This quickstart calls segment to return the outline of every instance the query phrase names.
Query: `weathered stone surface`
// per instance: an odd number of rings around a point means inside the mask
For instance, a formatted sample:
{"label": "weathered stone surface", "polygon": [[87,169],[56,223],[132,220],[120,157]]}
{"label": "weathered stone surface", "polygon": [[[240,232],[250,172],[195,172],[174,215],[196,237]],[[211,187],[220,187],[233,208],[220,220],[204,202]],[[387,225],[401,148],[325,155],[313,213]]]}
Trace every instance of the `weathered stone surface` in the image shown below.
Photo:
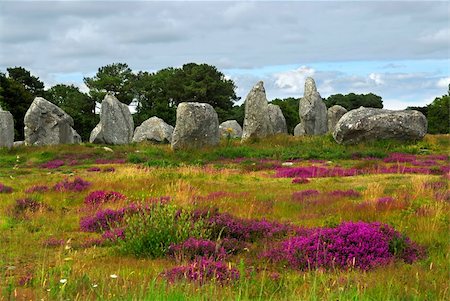
{"label": "weathered stone surface", "polygon": [[73,143],[76,144],[80,144],[82,141],[81,137],[77,132],[76,130],[72,128]]}
{"label": "weathered stone surface", "polygon": [[117,145],[130,143],[132,141],[134,129],[134,123],[130,112],[128,106],[122,103],[112,94],[108,93],[103,100],[101,105],[100,120],[96,127],[92,130],[89,141],[92,143]]}
{"label": "weathered stone surface", "polygon": [[294,136],[302,136],[306,135],[304,127],[302,123],[298,123],[294,129]]}
{"label": "weathered stone surface", "polygon": [[217,114],[212,106],[205,103],[185,102],[179,104],[177,110],[176,126],[173,132],[171,146],[174,150],[186,148],[200,148],[206,146],[213,146],[218,144],[220,139],[219,132],[219,123]]}
{"label": "weathered stone surface", "polygon": [[380,109],[359,107],[361,108],[349,111],[337,122],[333,135],[334,139],[339,143],[348,144],[357,143],[361,141],[382,139],[413,140],[411,141],[422,139],[425,135],[427,131],[427,118],[421,113],[414,110],[395,111]]}
{"label": "weathered stone surface", "polygon": [[319,135],[327,133],[327,108],[320,95],[317,91],[315,83],[313,78],[309,77],[307,79],[306,77],[304,96],[300,101],[299,108],[299,113],[301,122],[303,125],[306,135]]}
{"label": "weathered stone surface", "polygon": [[332,133],[334,130],[337,123],[342,116],[346,113],[347,113],[347,109],[339,105],[335,105],[331,107],[330,107],[327,112],[328,126],[328,131]]}
{"label": "weathered stone surface", "polygon": [[254,86],[247,96],[245,102],[245,116],[243,125],[243,129],[242,142],[252,138],[263,138],[273,134],[273,128],[269,116],[268,102],[266,96],[264,86],[262,80]]}
{"label": "weathered stone surface", "polygon": [[164,122],[164,120],[155,116],[154,116],[144,121],[140,126],[138,126],[135,130],[132,141],[137,142],[148,141],[160,143],[171,143],[174,127]]}
{"label": "weathered stone surface", "polygon": [[269,119],[272,124],[273,132],[275,134],[287,134],[287,127],[285,118],[282,112],[280,107],[278,105],[270,104],[268,106]]}
{"label": "weathered stone surface", "polygon": [[8,111],[3,111],[0,106],[0,147],[5,147],[10,148],[13,146],[14,140],[14,123],[12,114]]}
{"label": "weathered stone surface", "polygon": [[24,118],[24,123],[25,145],[45,145],[68,144],[74,143],[73,127],[73,119],[59,107],[41,97],[36,97],[30,107],[27,111]]}
{"label": "weathered stone surface", "polygon": [[220,136],[224,137],[237,138],[241,138],[243,132],[242,128],[236,120],[227,120],[219,125]]}

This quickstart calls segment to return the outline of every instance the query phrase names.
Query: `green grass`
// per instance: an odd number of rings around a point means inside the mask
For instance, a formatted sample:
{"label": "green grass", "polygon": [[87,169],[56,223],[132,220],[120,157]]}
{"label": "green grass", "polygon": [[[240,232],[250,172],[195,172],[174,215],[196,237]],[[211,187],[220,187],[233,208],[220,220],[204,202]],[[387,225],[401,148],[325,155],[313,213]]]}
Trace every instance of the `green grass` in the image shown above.
{"label": "green grass", "polygon": [[[135,144],[110,147],[114,152],[107,151],[98,145],[24,147],[0,150],[0,182],[15,189],[11,194],[0,194],[0,300],[212,300],[449,300],[448,265],[450,261],[448,233],[450,224],[449,203],[437,200],[434,192],[426,187],[424,183],[449,180],[439,175],[399,174],[378,174],[336,178],[315,178],[305,184],[292,184],[290,179],[273,177],[275,165],[289,160],[301,159],[296,165],[312,164],[309,159],[329,160],[331,166],[356,167],[370,167],[377,162],[356,159],[360,157],[384,158],[394,151],[420,155],[433,154],[448,154],[450,137],[446,135],[428,135],[424,140],[416,143],[401,143],[393,141],[381,141],[349,146],[338,145],[329,137],[291,137],[281,136],[246,144],[235,141],[224,141],[216,148],[173,152],[168,145]],[[171,196],[174,207],[189,209],[214,207],[242,218],[263,218],[307,227],[332,226],[344,221],[376,221],[389,224],[427,249],[427,257],[412,264],[399,262],[369,271],[351,270],[315,270],[303,272],[282,268],[266,263],[257,256],[261,245],[252,246],[247,253],[235,255],[229,262],[247,276],[234,283],[223,285],[211,283],[201,286],[188,282],[167,283],[160,273],[178,264],[172,258],[158,256],[139,256],[143,250],[134,249],[130,252],[119,252],[116,245],[86,248],[81,245],[89,238],[98,238],[100,234],[80,232],[79,226],[80,218],[91,213],[84,208],[83,201],[87,194],[95,190],[115,190],[127,196],[128,202],[139,201],[152,197]],[[295,202],[291,197],[293,192],[306,189],[316,189],[322,192],[353,188],[362,194],[360,198],[324,200],[314,203]],[[34,185],[52,186],[66,177],[79,176],[93,183],[92,187],[83,192],[54,192],[26,194],[24,190]],[[14,217],[11,212],[16,200],[30,197],[46,205],[44,209]],[[376,209],[370,202],[382,196],[393,196],[397,206],[383,210]],[[77,160],[77,165],[65,165],[56,169],[42,169],[40,164],[56,159]],[[44,247],[43,243],[51,237],[65,240],[62,246]],[[97,159],[125,159],[125,164],[94,164]],[[163,235],[173,235],[168,229],[174,225],[156,221]],[[88,167],[115,168],[115,172],[87,172]],[[215,199],[206,197],[211,193],[221,191],[229,194]],[[180,226],[180,237],[186,235],[187,229]],[[370,204],[361,209],[364,202]],[[395,247],[401,248],[401,240]]]}

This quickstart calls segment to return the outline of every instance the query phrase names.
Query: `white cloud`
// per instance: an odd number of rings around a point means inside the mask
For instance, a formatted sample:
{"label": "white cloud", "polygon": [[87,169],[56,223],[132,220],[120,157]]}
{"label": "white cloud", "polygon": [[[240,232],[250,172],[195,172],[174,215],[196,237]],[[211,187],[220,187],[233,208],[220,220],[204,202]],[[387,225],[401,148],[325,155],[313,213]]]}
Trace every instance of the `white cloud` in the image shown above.
{"label": "white cloud", "polygon": [[284,90],[287,92],[298,94],[303,91],[305,79],[310,76],[314,76],[316,70],[306,66],[302,66],[297,69],[278,73],[274,74],[276,87]]}
{"label": "white cloud", "polygon": [[440,78],[437,83],[437,87],[442,88],[448,88],[450,84],[450,77],[446,77],[444,78]]}

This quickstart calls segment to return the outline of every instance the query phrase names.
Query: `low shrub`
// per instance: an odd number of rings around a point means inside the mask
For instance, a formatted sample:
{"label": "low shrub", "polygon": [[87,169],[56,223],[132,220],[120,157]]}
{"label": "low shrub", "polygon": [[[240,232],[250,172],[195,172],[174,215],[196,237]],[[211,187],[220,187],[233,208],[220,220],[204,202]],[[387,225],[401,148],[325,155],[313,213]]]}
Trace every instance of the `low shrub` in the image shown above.
{"label": "low shrub", "polygon": [[90,205],[95,206],[105,203],[115,202],[118,201],[126,199],[126,197],[122,194],[118,192],[112,191],[106,191],[100,190],[102,191],[94,191],[90,193],[85,197],[84,202],[86,205]]}
{"label": "low shrub", "polygon": [[179,210],[176,206],[169,204],[164,204],[156,203],[148,210],[144,210],[140,211],[135,214],[127,214],[125,218],[125,239],[119,242],[119,248],[123,253],[146,257],[155,258],[164,256],[168,251],[171,245],[180,243],[186,240],[190,237],[197,238],[205,238],[209,237],[207,229],[206,230],[202,219],[198,219],[193,221],[191,213],[183,210]]}
{"label": "low shrub", "polygon": [[263,254],[272,261],[277,262],[281,262],[290,267],[295,269],[304,270],[320,268],[356,268],[367,270],[376,266],[384,265],[389,263],[396,258],[401,259],[408,263],[415,261],[423,255],[423,250],[412,242],[405,236],[396,231],[388,225],[377,223],[353,222],[345,222],[334,228],[318,228],[309,235],[305,236],[297,236],[284,241],[277,247]]}
{"label": "low shrub", "polygon": [[66,178],[60,182],[54,185],[53,189],[56,191],[62,191],[60,192],[67,191],[80,192],[87,189],[92,185],[90,182],[86,181],[79,177],[77,177],[72,181],[71,181],[67,178]]}

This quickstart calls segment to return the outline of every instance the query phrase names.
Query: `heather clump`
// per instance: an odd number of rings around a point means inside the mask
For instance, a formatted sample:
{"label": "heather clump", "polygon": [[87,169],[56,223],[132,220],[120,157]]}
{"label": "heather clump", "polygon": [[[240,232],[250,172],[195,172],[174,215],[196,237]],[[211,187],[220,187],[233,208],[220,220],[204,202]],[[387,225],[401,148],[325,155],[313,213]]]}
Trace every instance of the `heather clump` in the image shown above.
{"label": "heather clump", "polygon": [[321,193],[317,190],[311,189],[310,190],[306,190],[298,191],[292,193],[291,199],[295,201],[303,201],[306,199],[308,199],[314,196],[317,196]]}
{"label": "heather clump", "polygon": [[41,164],[41,168],[51,169],[55,169],[60,167],[66,164],[65,163],[63,160],[52,160],[45,163]]}
{"label": "heather clump", "polygon": [[12,193],[13,191],[12,187],[7,186],[1,183],[0,184],[0,193]]}
{"label": "heather clump", "polygon": [[358,191],[351,189],[347,190],[336,190],[328,192],[328,195],[339,198],[357,198],[361,196],[361,192],[360,194]]}
{"label": "heather clump", "polygon": [[242,241],[254,241],[258,239],[280,237],[286,235],[289,231],[293,231],[290,225],[264,220],[243,219],[237,218],[227,213],[217,213],[209,216],[206,220],[211,230],[211,237],[216,238],[227,238],[236,239]]}
{"label": "heather clump", "polygon": [[265,253],[265,256],[272,261],[282,263],[294,269],[304,270],[322,268],[328,269],[335,268],[356,268],[367,270],[380,265],[385,265],[391,262],[396,258],[401,259],[408,263],[415,261],[423,254],[419,247],[388,225],[377,223],[353,222],[346,222],[334,228],[320,228],[316,229],[309,235],[292,237],[282,242],[275,248]]}
{"label": "heather clump", "polygon": [[240,275],[238,270],[230,265],[222,261],[215,261],[209,258],[205,258],[201,257],[187,265],[178,266],[163,273],[163,276],[168,279],[168,281],[172,283],[181,280],[185,280],[197,283],[201,285],[211,281],[223,285],[238,280]]}
{"label": "heather clump", "polygon": [[33,213],[38,211],[44,208],[46,206],[40,202],[30,198],[25,198],[21,199],[17,199],[12,209],[14,216],[19,216],[26,213]]}
{"label": "heather clump", "polygon": [[126,197],[122,194],[118,192],[112,191],[105,191],[101,190],[99,191],[95,191],[91,192],[85,197],[84,202],[87,205],[96,206],[100,205],[104,203],[112,203],[126,199]]}
{"label": "heather clump", "polygon": [[276,169],[275,177],[286,178],[307,178],[330,177],[338,177],[353,176],[357,175],[361,172],[354,168],[330,167],[331,168],[326,167],[314,166],[308,166],[304,167],[281,167]]}
{"label": "heather clump", "polygon": [[90,182],[86,181],[79,177],[77,177],[72,181],[71,181],[67,178],[66,178],[60,182],[54,185],[53,189],[56,191],[60,191],[61,192],[65,191],[80,192],[87,189],[91,186]]}
{"label": "heather clump", "polygon": [[93,216],[88,216],[81,218],[80,223],[80,230],[87,232],[101,232],[109,230],[120,225],[125,214],[126,208],[122,208],[117,210],[107,208],[107,209],[97,211]]}
{"label": "heather clump", "polygon": [[47,192],[49,189],[50,188],[46,185],[35,185],[30,187],[25,190],[25,193],[31,194],[32,193],[40,193]]}
{"label": "heather clump", "polygon": [[50,237],[43,242],[43,246],[46,247],[59,247],[65,244],[65,240],[63,239],[59,239],[55,237]]}
{"label": "heather clump", "polygon": [[203,257],[210,258],[216,260],[224,259],[226,256],[226,249],[217,242],[205,239],[192,238],[192,237],[181,243],[176,244],[172,244],[169,248],[169,254],[174,257],[180,261],[187,260],[193,260],[198,257]]}
{"label": "heather clump", "polygon": [[303,178],[299,177],[301,178],[294,178],[292,181],[293,184],[305,184],[310,182],[311,181],[307,178]]}
{"label": "heather clump", "polygon": [[116,242],[119,240],[121,240],[125,239],[125,229],[123,228],[112,228],[114,229],[106,230],[102,235],[102,239],[105,240],[115,243]]}

